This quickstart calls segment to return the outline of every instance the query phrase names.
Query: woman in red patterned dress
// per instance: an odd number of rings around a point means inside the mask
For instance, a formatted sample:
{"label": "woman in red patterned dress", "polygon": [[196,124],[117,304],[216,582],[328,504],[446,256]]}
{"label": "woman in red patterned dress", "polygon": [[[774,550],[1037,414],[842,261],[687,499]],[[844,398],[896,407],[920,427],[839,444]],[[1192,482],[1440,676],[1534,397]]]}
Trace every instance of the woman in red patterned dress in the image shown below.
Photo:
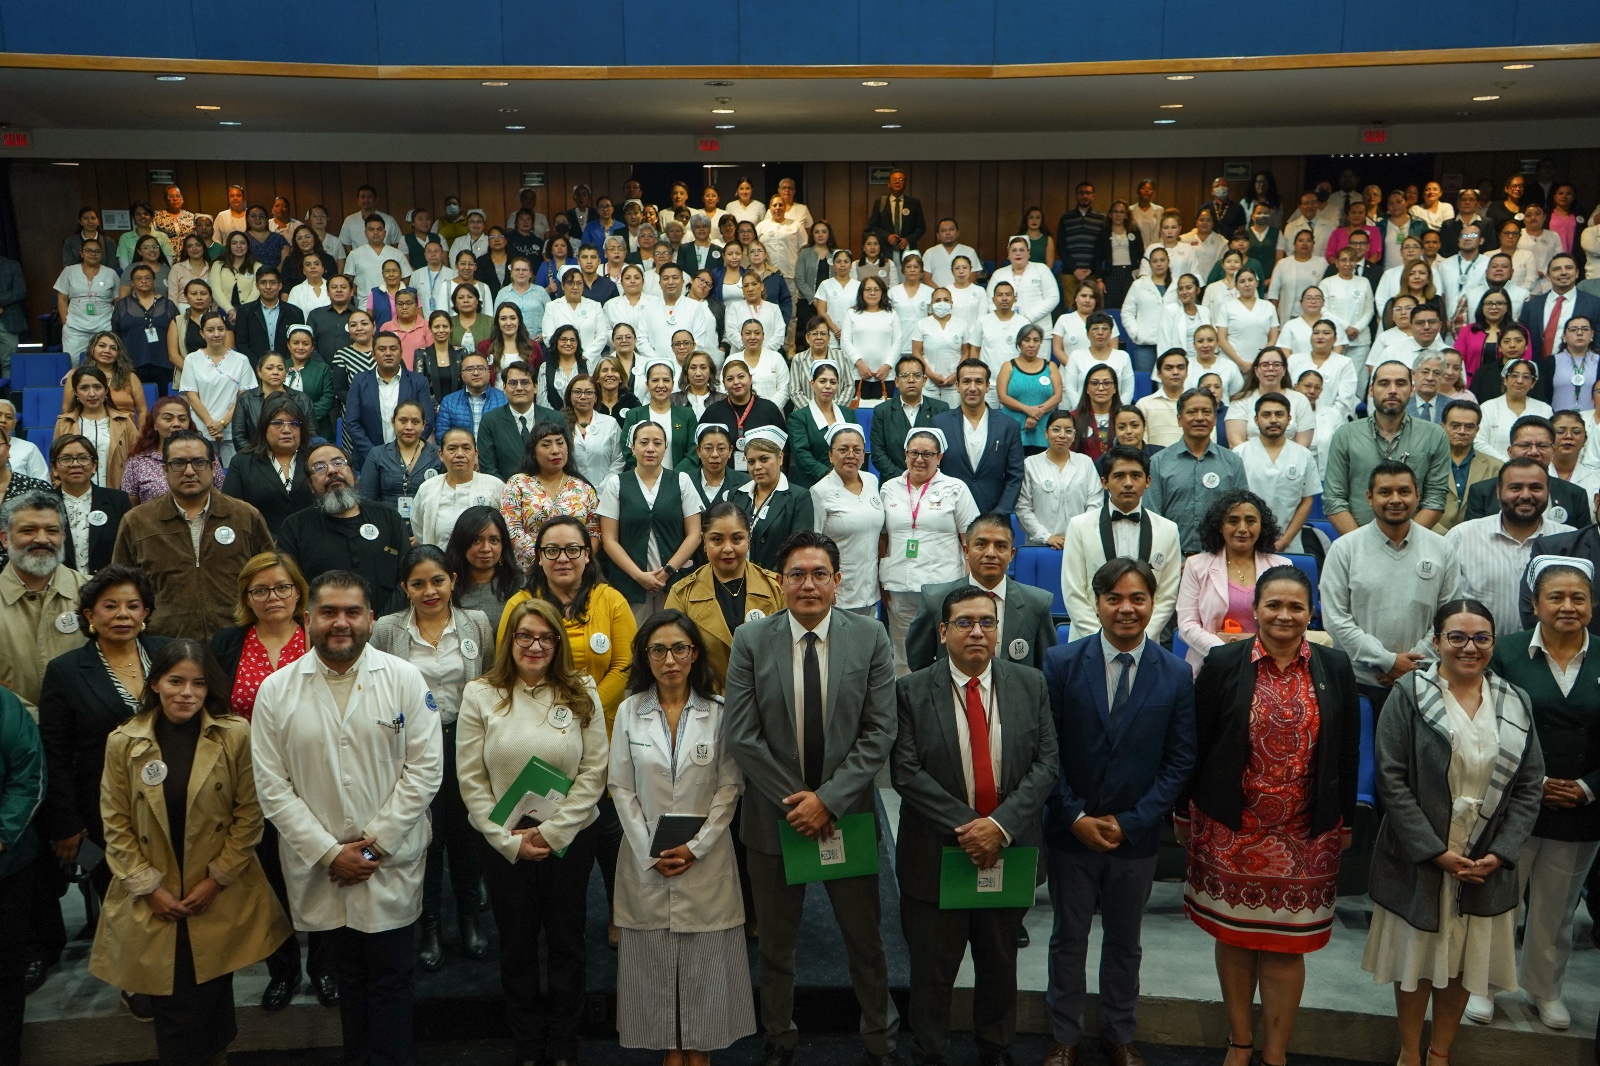
{"label": "woman in red patterned dress", "polygon": [[1256,991],[1260,989],[1264,1030],[1261,1066],[1283,1066],[1304,983],[1304,955],[1325,946],[1330,936],[1341,852],[1350,846],[1359,755],[1359,711],[1355,677],[1345,653],[1304,640],[1313,594],[1306,574],[1288,565],[1263,571],[1255,586],[1256,639],[1218,646],[1207,657],[1195,682],[1199,762],[1176,823],[1179,840],[1190,847],[1184,909],[1191,919],[1215,938],[1215,959],[1230,1031],[1226,1066],[1248,1066],[1254,1046],[1252,1009]]}

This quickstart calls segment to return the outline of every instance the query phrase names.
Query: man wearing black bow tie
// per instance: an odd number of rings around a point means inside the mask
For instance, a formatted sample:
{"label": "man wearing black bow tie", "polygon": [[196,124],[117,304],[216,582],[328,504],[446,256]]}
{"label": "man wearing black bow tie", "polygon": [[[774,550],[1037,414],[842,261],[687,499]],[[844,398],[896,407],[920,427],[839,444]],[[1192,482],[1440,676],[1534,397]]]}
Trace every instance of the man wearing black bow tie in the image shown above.
{"label": "man wearing black bow tie", "polygon": [[1063,551],[1062,585],[1074,641],[1100,631],[1092,585],[1093,574],[1109,559],[1119,557],[1139,559],[1149,563],[1158,581],[1148,629],[1149,638],[1157,641],[1175,609],[1183,558],[1177,524],[1143,507],[1143,497],[1150,483],[1149,460],[1142,450],[1119,444],[1103,454],[1098,464],[1107,502],[1099,509],[1075,517],[1068,522]]}

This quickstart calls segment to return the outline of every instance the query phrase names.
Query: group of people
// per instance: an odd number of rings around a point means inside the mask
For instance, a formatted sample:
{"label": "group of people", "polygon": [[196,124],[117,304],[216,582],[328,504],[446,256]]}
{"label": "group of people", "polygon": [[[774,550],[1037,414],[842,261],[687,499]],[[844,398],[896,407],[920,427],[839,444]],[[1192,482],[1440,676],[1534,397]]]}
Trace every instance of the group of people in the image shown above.
{"label": "group of people", "polygon": [[[1261,992],[1266,1066],[1284,1063],[1307,955],[1330,939],[1341,852],[1352,842],[1363,697],[1378,717],[1369,971],[1395,986],[1404,1066],[1420,1063],[1430,994],[1433,1058],[1447,1057],[1459,1018],[1491,1019],[1496,991],[1525,990],[1546,1026],[1571,1024],[1560,992],[1578,898],[1600,845],[1585,732],[1600,706],[1580,685],[1600,536],[1591,520],[1587,307],[1570,254],[1549,256],[1537,296],[1489,273],[1450,302],[1393,295],[1396,326],[1361,355],[1341,300],[1372,307],[1384,281],[1358,252],[1364,227],[1331,230],[1337,277],[1370,289],[1307,284],[1282,335],[1257,271],[1218,251],[1223,290],[1169,264],[1199,255],[1147,195],[1097,221],[1090,186],[1051,238],[1033,209],[981,296],[953,219],[922,255],[923,215],[899,171],[874,209],[861,261],[821,241],[774,255],[810,214],[783,188],[772,200],[657,208],[694,239],[658,234],[634,189],[618,222],[580,197],[541,235],[531,195],[513,219],[518,254],[476,213],[412,211],[406,236],[367,191],[337,237],[273,212],[263,239],[246,203],[226,242],[250,244],[223,306],[207,276],[182,279],[186,308],[155,325],[154,263],[132,263],[119,326],[86,329],[47,456],[31,453],[0,405],[0,681],[19,701],[0,721],[6,791],[19,798],[0,873],[10,929],[0,1041],[20,1033],[22,993],[43,981],[65,941],[58,900],[63,867],[79,867],[102,902],[91,968],[154,1026],[163,1062],[211,1062],[232,1040],[232,972],[266,959],[265,1009],[283,1009],[307,978],[321,1003],[340,1007],[348,1056],[410,1062],[413,973],[486,953],[486,894],[519,1061],[576,1061],[585,984],[584,910],[592,864],[606,885],[622,1042],[694,1061],[760,1028],[772,1066],[793,1056],[792,986],[806,862],[827,866],[875,848],[880,771],[902,796],[895,865],[914,978],[908,1024],[918,1062],[948,1054],[951,988],[968,945],[977,970],[973,1031],[984,1063],[1006,1061],[1016,1022],[1016,954],[1026,905],[941,907],[952,871],[1001,892],[1005,873],[1051,886],[1050,1066],[1078,1061],[1090,919],[1101,913],[1100,1037],[1118,1064],[1143,1062],[1135,1042],[1140,923],[1164,835],[1188,847],[1187,913],[1214,938],[1235,1066],[1256,1051],[1251,1002]],[[899,1022],[887,987],[875,863],[855,877],[821,876],[844,940],[870,1058],[893,1059]],[[1022,544],[1057,549],[1071,643],[1058,648],[1053,593],[1007,576]],[[1156,290],[1159,356],[1118,348],[1135,301]],[[1324,191],[1310,193],[1274,275],[1311,243]],[[1467,199],[1448,265],[1478,263]],[[197,226],[175,189],[148,227]],[[760,1017],[751,1000],[745,936],[759,937]],[[446,239],[462,248],[449,284],[429,283]],[[1429,360],[1453,328],[1464,378]],[[98,237],[83,233],[70,271],[89,272]],[[540,251],[594,229],[569,263]],[[279,274],[309,232],[301,281]],[[292,296],[306,285],[329,300],[304,314]],[[1135,371],[1154,373],[1154,391],[1134,401]],[[458,935],[443,932],[447,874]],[[1515,913],[1528,911],[1518,970]]]}

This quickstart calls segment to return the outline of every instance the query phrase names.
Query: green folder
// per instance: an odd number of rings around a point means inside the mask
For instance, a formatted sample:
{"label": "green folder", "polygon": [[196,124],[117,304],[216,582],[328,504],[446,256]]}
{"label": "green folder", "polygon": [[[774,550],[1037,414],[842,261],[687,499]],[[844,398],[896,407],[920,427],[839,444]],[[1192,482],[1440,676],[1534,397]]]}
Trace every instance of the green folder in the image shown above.
{"label": "green folder", "polygon": [[[510,829],[537,825],[555,814],[561,801],[568,793],[573,783],[572,779],[555,767],[533,755],[492,811],[490,817],[492,822]],[[564,856],[566,848],[556,853],[556,857]]]}
{"label": "green folder", "polygon": [[804,836],[783,819],[778,823],[787,883],[793,885],[876,874],[879,872],[877,835],[874,815],[869,812],[843,816],[835,821],[835,838],[827,843]]}
{"label": "green folder", "polygon": [[942,850],[939,903],[940,909],[1027,908],[1032,906],[1035,890],[1038,849],[1033,847],[1002,848],[996,869],[981,871],[962,848],[948,847]]}

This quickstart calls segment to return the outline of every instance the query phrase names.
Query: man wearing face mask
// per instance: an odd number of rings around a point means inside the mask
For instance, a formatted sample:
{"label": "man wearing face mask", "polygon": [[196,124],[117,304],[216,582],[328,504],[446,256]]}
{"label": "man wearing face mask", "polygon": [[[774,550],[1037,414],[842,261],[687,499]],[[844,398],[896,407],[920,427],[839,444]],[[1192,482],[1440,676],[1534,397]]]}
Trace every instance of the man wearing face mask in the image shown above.
{"label": "man wearing face mask", "polygon": [[361,498],[355,486],[357,476],[345,450],[327,443],[311,449],[306,462],[316,503],[286,518],[278,533],[278,548],[295,559],[309,582],[330,571],[349,570],[361,575],[371,587],[376,610],[383,614],[399,589],[399,558],[409,545],[409,533],[398,511],[381,503]]}
{"label": "man wearing face mask", "polygon": [[1229,186],[1225,178],[1219,177],[1213,180],[1211,190],[1213,198],[1208,205],[1211,209],[1215,218],[1214,230],[1229,236],[1249,223],[1242,207],[1231,200]]}
{"label": "man wearing face mask", "polygon": [[467,230],[460,203],[459,197],[452,195],[445,198],[443,216],[434,224],[433,230],[445,244],[446,248]]}

